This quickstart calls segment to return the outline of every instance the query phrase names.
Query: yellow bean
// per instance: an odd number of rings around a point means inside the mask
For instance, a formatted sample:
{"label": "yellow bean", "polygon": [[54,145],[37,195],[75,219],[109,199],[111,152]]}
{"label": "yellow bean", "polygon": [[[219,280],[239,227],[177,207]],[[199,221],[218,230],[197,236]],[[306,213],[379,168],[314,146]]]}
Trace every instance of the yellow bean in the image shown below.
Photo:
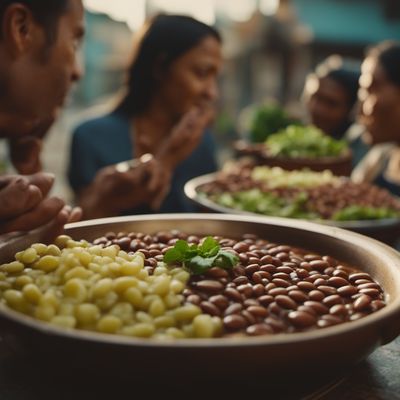
{"label": "yellow bean", "polygon": [[134,276],[136,275],[142,270],[143,266],[138,262],[131,261],[129,262],[127,261],[123,263],[122,264],[120,268],[120,272],[122,275],[129,276]]}
{"label": "yellow bean", "polygon": [[55,316],[56,312],[53,306],[49,304],[39,306],[35,309],[34,314],[35,317],[41,320],[48,321],[49,321]]}
{"label": "yellow bean", "polygon": [[22,292],[25,299],[31,303],[36,304],[38,304],[42,295],[42,293],[38,287],[33,283],[29,283],[23,287]]}
{"label": "yellow bean", "polygon": [[138,288],[134,287],[129,287],[123,294],[123,298],[133,305],[136,309],[142,306],[143,300],[143,295],[141,291]]}
{"label": "yellow bean", "polygon": [[123,276],[125,277],[120,277],[115,279],[114,281],[113,288],[117,293],[121,293],[127,290],[128,288],[133,287],[137,287],[139,282],[137,278],[133,277]]}
{"label": "yellow bean", "polygon": [[59,256],[61,255],[61,251],[60,248],[53,244],[51,244],[47,247],[46,254],[48,255]]}
{"label": "yellow bean", "polygon": [[161,275],[162,276],[157,276],[155,280],[151,286],[150,287],[150,292],[158,295],[163,296],[169,293],[171,279],[169,276]]}
{"label": "yellow bean", "polygon": [[59,265],[59,257],[54,256],[50,255],[45,255],[36,262],[35,261],[34,268],[36,268],[42,270],[46,272],[54,271]]}
{"label": "yellow bean", "polygon": [[107,295],[113,288],[113,280],[109,278],[104,278],[97,281],[92,290],[92,294],[93,298],[101,298]]}
{"label": "yellow bean", "polygon": [[66,281],[71,279],[74,278],[80,278],[84,280],[89,278],[93,273],[93,272],[81,266],[78,266],[71,269],[67,272],[65,273],[64,278]]}
{"label": "yellow bean", "polygon": [[185,335],[183,331],[175,327],[171,327],[166,329],[166,334],[171,337],[173,338],[180,339],[185,338]]}
{"label": "yellow bean", "polygon": [[24,265],[22,262],[16,261],[12,261],[14,262],[9,262],[11,263],[1,265],[1,270],[6,273],[10,274],[19,273],[23,271],[24,269]]}
{"label": "yellow bean", "polygon": [[85,286],[81,280],[77,278],[74,278],[68,281],[67,281],[64,287],[64,295],[68,297],[71,297],[75,299],[80,302],[82,302],[86,299],[87,295],[87,290]]}
{"label": "yellow bean", "polygon": [[22,253],[20,257],[20,261],[25,264],[31,264],[35,262],[39,257],[39,256],[35,248],[32,247],[27,249],[23,252]]}
{"label": "yellow bean", "polygon": [[214,333],[214,326],[211,315],[201,314],[196,316],[193,320],[193,325],[194,335],[199,338],[209,338],[213,337]]}
{"label": "yellow bean", "polygon": [[118,295],[114,292],[112,291],[108,293],[103,297],[101,298],[96,300],[96,305],[102,310],[106,311],[110,309],[118,300]]}
{"label": "yellow bean", "polygon": [[171,327],[175,325],[175,319],[170,315],[162,315],[155,318],[154,319],[154,324],[157,329],[162,328],[167,328]]}
{"label": "yellow bean", "polygon": [[17,277],[15,281],[15,287],[21,289],[28,284],[33,282],[33,278],[27,275],[22,275],[18,277]]}
{"label": "yellow bean", "polygon": [[63,248],[67,247],[67,242],[71,240],[71,237],[66,235],[60,235],[55,239],[55,243],[59,248]]}
{"label": "yellow bean", "polygon": [[79,323],[84,324],[89,324],[87,325],[94,323],[99,319],[100,315],[100,311],[98,307],[96,305],[88,303],[85,303],[77,305],[75,312],[75,316]]}
{"label": "yellow bean", "polygon": [[190,304],[186,304],[186,305],[179,307],[174,310],[174,316],[177,321],[187,321],[193,319],[193,318],[201,313],[201,309],[198,307],[194,305]]}
{"label": "yellow bean", "polygon": [[122,321],[117,317],[113,315],[106,315],[99,319],[96,327],[100,332],[109,333],[114,333],[118,331],[121,327],[122,325]]}
{"label": "yellow bean", "polygon": [[147,338],[152,336],[155,332],[155,328],[153,324],[145,322],[141,322],[131,326],[129,330],[126,328],[124,331],[125,334],[128,334],[136,337],[140,337]]}
{"label": "yellow bean", "polygon": [[166,309],[164,304],[160,298],[155,298],[150,304],[148,311],[151,316],[156,317],[161,316],[163,313],[164,315],[165,309]]}
{"label": "yellow bean", "polygon": [[70,329],[75,328],[77,322],[75,318],[75,317],[67,315],[56,315],[49,321],[53,324],[60,327]]}

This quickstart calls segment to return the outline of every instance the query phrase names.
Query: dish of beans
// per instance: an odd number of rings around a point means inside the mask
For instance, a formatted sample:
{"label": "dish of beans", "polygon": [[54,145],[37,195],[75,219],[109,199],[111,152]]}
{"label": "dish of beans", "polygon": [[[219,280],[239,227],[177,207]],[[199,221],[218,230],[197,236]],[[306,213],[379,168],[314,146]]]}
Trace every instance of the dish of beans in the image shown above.
{"label": "dish of beans", "polygon": [[212,237],[223,250],[235,254],[237,262],[232,268],[212,267],[200,274],[191,273],[183,264],[167,265],[163,260],[166,253],[180,240],[197,246],[206,238],[173,230],[150,235],[138,232],[110,232],[90,243],[84,240],[78,241],[62,235],[51,246],[37,243],[15,255],[15,260],[0,266],[0,283],[1,303],[13,309],[54,325],[69,329],[73,328],[136,337],[151,337],[159,340],[240,336],[254,336],[315,330],[360,319],[384,307],[385,297],[382,288],[371,276],[328,255],[320,255],[299,248],[274,243],[249,233],[238,239],[216,236]]}
{"label": "dish of beans", "polygon": [[254,166],[243,164],[237,164],[227,170],[221,171],[210,181],[200,185],[196,189],[197,195],[205,198],[214,203],[229,209],[235,209],[265,215],[316,220],[351,221],[393,218],[400,218],[400,201],[386,190],[370,184],[357,184],[346,178],[335,176],[330,171],[316,172],[305,169],[292,171],[287,171],[277,167]]}

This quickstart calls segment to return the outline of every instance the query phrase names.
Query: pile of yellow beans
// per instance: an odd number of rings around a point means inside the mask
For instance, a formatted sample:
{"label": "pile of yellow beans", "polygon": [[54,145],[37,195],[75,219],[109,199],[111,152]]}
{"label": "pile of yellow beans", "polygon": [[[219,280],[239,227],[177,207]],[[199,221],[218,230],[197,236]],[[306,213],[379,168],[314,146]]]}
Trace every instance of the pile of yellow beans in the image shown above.
{"label": "pile of yellow beans", "polygon": [[40,243],[35,243],[25,250],[17,253],[14,261],[0,266],[0,303],[13,309],[54,325],[70,329],[74,328],[113,334],[118,334],[135,337],[150,337],[159,339],[182,338],[205,338],[217,336],[221,333],[222,325],[220,318],[204,314],[198,306],[184,302],[183,291],[189,278],[189,273],[181,268],[168,268],[161,261],[150,276],[144,266],[144,255],[139,252],[129,254],[116,245],[106,247],[91,244],[84,240],[76,241],[63,234],[56,239],[55,244],[47,245]]}

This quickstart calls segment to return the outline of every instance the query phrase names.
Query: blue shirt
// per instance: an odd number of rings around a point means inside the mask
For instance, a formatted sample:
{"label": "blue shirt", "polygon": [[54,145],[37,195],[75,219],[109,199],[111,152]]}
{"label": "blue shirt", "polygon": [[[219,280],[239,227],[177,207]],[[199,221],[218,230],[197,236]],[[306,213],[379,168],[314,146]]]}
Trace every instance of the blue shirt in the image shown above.
{"label": "blue shirt", "polygon": [[[78,191],[86,187],[93,181],[97,171],[103,167],[132,159],[134,152],[134,144],[131,140],[131,127],[129,119],[115,112],[107,115],[89,120],[79,125],[74,131],[72,139],[68,172],[69,182],[74,191]],[[184,194],[183,187],[186,182],[195,177],[217,171],[216,149],[214,140],[210,132],[206,131],[203,136],[201,142],[188,158],[180,163],[173,173],[170,191],[157,212],[194,212],[199,210]],[[145,205],[128,211],[126,214],[140,214],[153,212]]]}

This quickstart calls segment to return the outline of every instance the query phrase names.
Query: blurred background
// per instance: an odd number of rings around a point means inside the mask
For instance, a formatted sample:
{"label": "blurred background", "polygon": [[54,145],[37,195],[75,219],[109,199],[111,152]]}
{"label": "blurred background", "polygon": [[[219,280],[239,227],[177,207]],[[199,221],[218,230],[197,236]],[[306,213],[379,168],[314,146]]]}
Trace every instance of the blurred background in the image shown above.
{"label": "blurred background", "polygon": [[[230,157],[230,144],[240,136],[240,114],[250,105],[272,99],[300,117],[303,112],[300,99],[306,75],[325,57],[333,53],[347,56],[359,64],[369,46],[385,39],[400,39],[400,0],[204,0],[194,3],[187,0],[86,0],[86,35],[81,54],[85,75],[73,92],[68,105],[48,136],[44,151],[44,168],[57,174],[55,193],[70,200],[71,196],[65,179],[66,162],[72,130],[76,124],[89,117],[108,109],[124,79],[124,72],[132,46],[132,35],[141,25],[147,17],[159,12],[187,14],[215,26],[222,33],[225,63],[220,79],[220,92],[219,111],[214,130],[218,141],[221,145],[220,158],[221,163]],[[4,160],[7,152],[2,147],[1,155]]]}

